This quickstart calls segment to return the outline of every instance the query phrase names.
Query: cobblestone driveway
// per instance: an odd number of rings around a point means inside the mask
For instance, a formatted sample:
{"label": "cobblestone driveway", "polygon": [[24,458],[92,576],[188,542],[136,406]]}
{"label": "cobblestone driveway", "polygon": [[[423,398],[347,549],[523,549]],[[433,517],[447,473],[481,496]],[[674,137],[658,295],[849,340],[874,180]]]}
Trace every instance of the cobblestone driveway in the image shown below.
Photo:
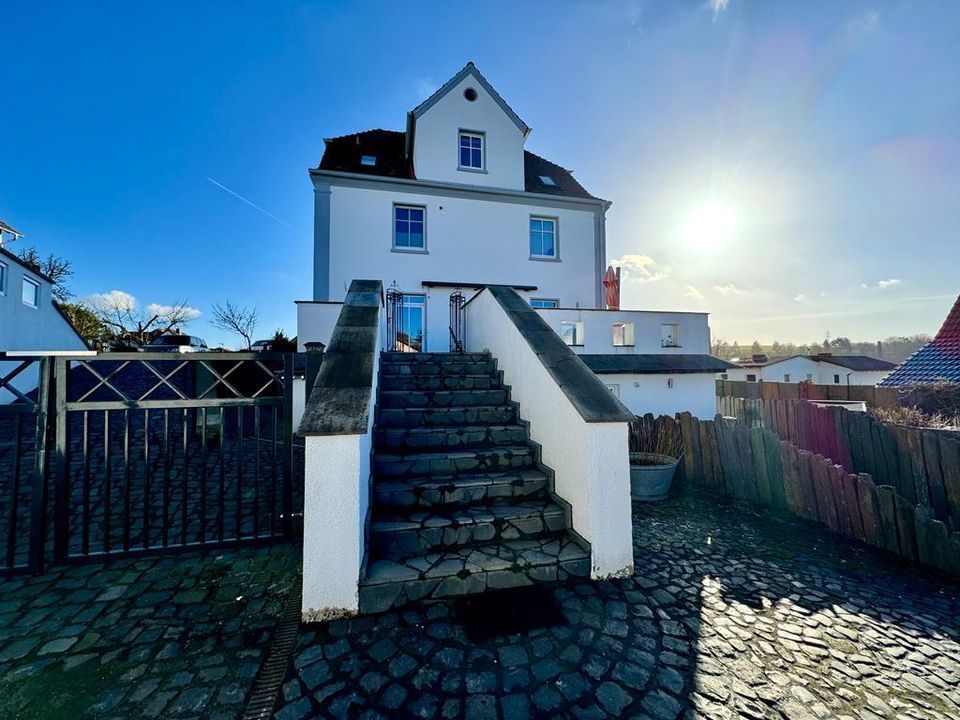
{"label": "cobblestone driveway", "polygon": [[553,591],[563,622],[555,626],[476,642],[470,642],[456,603],[450,602],[301,628],[295,666],[285,686],[280,720],[314,717],[416,717],[521,718],[533,716],[677,718],[831,718],[869,720],[880,718],[960,718],[960,585],[913,569],[890,557],[834,537],[817,526],[790,519],[770,519],[697,493],[634,509],[636,576],[630,580],[568,586]]}
{"label": "cobblestone driveway", "polygon": [[261,662],[285,594],[295,578],[300,549],[290,545],[266,548],[223,551],[219,554],[189,554],[59,568],[37,578],[17,578],[0,583],[0,719],[151,718],[157,717],[238,718]]}

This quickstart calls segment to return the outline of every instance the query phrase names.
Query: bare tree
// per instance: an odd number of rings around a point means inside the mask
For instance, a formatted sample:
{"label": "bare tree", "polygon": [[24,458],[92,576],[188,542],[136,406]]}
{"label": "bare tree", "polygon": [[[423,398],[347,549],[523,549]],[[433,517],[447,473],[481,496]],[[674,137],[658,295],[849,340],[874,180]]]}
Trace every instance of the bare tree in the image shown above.
{"label": "bare tree", "polygon": [[53,285],[52,292],[54,300],[62,304],[69,301],[71,294],[66,285],[66,281],[74,274],[70,261],[58,256],[51,254],[44,258],[39,253],[34,247],[27,247],[18,252],[19,259],[39,273],[50,279]]}
{"label": "bare tree", "polygon": [[247,350],[251,349],[253,334],[258,322],[257,308],[248,308],[232,304],[229,300],[222,304],[216,302],[212,307],[213,318],[211,324],[223,330],[237,334],[245,341]]}
{"label": "bare tree", "polygon": [[185,301],[179,301],[172,305],[149,304],[143,308],[139,307],[134,297],[126,292],[115,290],[87,298],[83,301],[94,312],[113,338],[133,341],[140,344],[145,344],[156,337],[170,332],[191,321],[201,314],[198,310],[187,305]]}

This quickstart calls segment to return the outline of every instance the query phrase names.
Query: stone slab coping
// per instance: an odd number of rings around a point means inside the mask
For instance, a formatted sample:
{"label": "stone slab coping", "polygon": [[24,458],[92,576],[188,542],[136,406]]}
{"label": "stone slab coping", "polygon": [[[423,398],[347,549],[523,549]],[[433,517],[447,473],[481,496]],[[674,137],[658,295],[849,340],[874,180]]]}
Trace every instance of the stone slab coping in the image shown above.
{"label": "stone slab coping", "polygon": [[626,408],[608,389],[604,384],[547,323],[514,289],[508,286],[489,286],[486,290],[494,297],[582,418],[587,423],[614,422],[631,422],[636,416]]}
{"label": "stone slab coping", "polygon": [[352,280],[332,334],[318,376],[306,405],[298,431],[300,436],[364,434],[369,424],[369,408],[373,391],[375,358],[378,352],[378,334],[382,301],[382,282],[378,280]]}

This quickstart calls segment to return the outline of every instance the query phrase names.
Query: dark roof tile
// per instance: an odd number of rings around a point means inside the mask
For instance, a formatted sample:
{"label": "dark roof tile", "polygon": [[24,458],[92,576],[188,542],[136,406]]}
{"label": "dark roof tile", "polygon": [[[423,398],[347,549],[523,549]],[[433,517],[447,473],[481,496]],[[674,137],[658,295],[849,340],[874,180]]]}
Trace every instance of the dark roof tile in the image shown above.
{"label": "dark roof tile", "polygon": [[[324,152],[318,169],[394,178],[416,179],[415,170],[405,154],[406,136],[404,132],[379,129],[374,129],[353,134],[326,139]],[[531,152],[524,150],[524,176],[526,192],[560,196],[599,200],[593,196],[575,179],[570,171]],[[371,156],[375,161],[373,165],[362,164],[363,156]],[[550,177],[555,184],[550,186],[541,180],[541,176]]]}
{"label": "dark roof tile", "polygon": [[918,383],[922,384],[946,380],[960,383],[960,295],[956,301],[935,338],[911,356],[880,383],[880,386],[893,387]]}
{"label": "dark roof tile", "polygon": [[665,374],[716,373],[738,367],[732,363],[708,355],[696,354],[584,354],[579,356],[594,373],[601,374],[625,373],[630,374]]}

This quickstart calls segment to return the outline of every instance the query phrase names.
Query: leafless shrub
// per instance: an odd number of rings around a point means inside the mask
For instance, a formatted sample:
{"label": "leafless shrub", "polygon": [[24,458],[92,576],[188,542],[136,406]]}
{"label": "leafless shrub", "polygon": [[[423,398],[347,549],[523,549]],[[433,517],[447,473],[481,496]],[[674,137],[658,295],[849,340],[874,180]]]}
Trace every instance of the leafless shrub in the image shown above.
{"label": "leafless shrub", "polygon": [[917,407],[908,406],[906,407],[884,408],[878,407],[873,409],[872,413],[880,421],[889,424],[923,428],[944,429],[960,429],[960,414],[927,413]]}
{"label": "leafless shrub", "polygon": [[664,415],[656,419],[650,414],[639,416],[630,424],[629,441],[629,452],[634,453],[648,453],[666,456],[679,459],[684,453],[684,442],[681,431],[680,424],[673,418]]}

